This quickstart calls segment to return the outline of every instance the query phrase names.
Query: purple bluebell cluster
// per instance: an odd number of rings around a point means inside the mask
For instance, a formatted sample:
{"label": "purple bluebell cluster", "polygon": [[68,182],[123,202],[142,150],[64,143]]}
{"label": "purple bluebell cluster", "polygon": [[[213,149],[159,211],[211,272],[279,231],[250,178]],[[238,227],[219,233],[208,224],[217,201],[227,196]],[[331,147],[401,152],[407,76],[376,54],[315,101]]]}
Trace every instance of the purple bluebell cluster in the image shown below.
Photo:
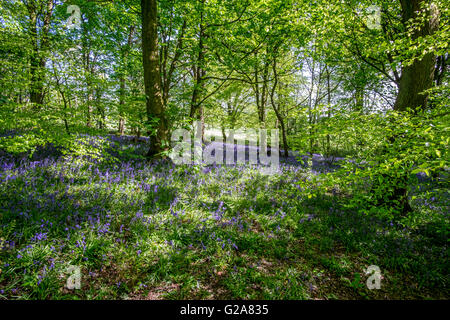
{"label": "purple bluebell cluster", "polygon": [[[147,139],[142,138],[137,143],[130,137],[78,135],[74,143],[91,151],[86,154],[66,154],[53,145],[47,145],[30,157],[16,157],[4,153],[0,155],[0,255],[4,269],[22,279],[24,274],[33,278],[33,286],[40,287],[47,285],[46,279],[61,273],[61,269],[72,263],[85,265],[99,275],[120,257],[132,265],[141,263],[151,265],[156,261],[168,261],[191,254],[206,259],[219,253],[228,256],[256,252],[269,243],[282,246],[296,233],[329,219],[325,232],[332,236],[339,234],[341,242],[348,244],[355,237],[366,240],[365,248],[381,256],[389,251],[418,255],[419,250],[412,238],[414,233],[392,220],[368,220],[355,213],[342,210],[334,200],[326,207],[327,217],[322,217],[316,212],[326,199],[324,195],[326,187],[322,173],[334,170],[338,167],[319,155],[312,155],[312,168],[307,166],[308,158],[292,155],[280,163],[279,173],[272,175],[262,175],[257,166],[245,165],[228,166],[222,165],[178,166],[163,160],[150,162],[143,157],[148,147]],[[438,195],[420,199],[431,211],[438,207]],[[389,238],[393,229],[397,232],[395,240],[388,242],[372,242],[372,237]],[[123,288],[126,280],[113,278],[117,288]],[[331,196],[336,197],[337,191],[332,188]],[[232,270],[236,273],[242,268],[234,266]],[[283,253],[278,259],[287,259]],[[434,241],[444,241],[436,236]],[[426,234],[427,230],[420,230],[421,234]],[[446,252],[438,252],[445,257]]]}

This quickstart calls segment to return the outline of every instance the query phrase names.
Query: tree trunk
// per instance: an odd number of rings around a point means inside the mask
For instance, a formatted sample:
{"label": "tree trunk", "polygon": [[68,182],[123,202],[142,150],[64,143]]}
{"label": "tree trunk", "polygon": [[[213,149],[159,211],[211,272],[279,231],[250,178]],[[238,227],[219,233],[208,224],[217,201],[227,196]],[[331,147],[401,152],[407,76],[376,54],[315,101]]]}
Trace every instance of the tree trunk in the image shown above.
{"label": "tree trunk", "polygon": [[[259,65],[257,64],[255,65],[254,78],[255,80],[254,89],[256,97],[256,103],[258,111],[258,118],[261,128],[265,128],[267,99],[268,91],[267,86],[268,78],[269,62],[264,60],[264,64],[262,80],[262,86],[260,89],[259,82],[259,70],[258,72]],[[255,58],[257,58],[257,54],[255,51]]]}
{"label": "tree trunk", "polygon": [[[326,71],[327,71],[326,75],[327,79],[327,101],[328,105],[327,116],[328,119],[326,120],[330,121],[331,117],[331,95],[330,76],[330,72],[328,68],[329,67],[326,67]],[[330,140],[331,140],[329,132],[329,130],[327,130],[326,141],[326,156],[329,157],[330,157],[331,153],[331,144]],[[329,127],[329,122],[328,125]]]}
{"label": "tree trunk", "polygon": [[280,112],[279,107],[279,103],[278,105],[275,103],[274,96],[278,83],[278,76],[277,72],[276,59],[274,59],[273,64],[273,66],[274,84],[270,94],[271,103],[274,110],[282,131],[283,144],[284,152],[284,157],[287,158],[289,154],[288,152],[289,148],[287,140],[286,129],[285,122],[283,117]]}
{"label": "tree trunk", "polygon": [[222,123],[221,129],[223,142],[226,143],[227,139],[226,132],[226,130],[223,124]]}
{"label": "tree trunk", "polygon": [[118,131],[121,136],[124,134],[125,128],[125,120],[123,115],[125,102],[126,90],[126,74],[127,76],[126,67],[126,62],[131,46],[132,42],[132,38],[135,27],[130,25],[130,29],[128,34],[127,45],[123,53],[122,66],[120,77],[119,100],[119,120]]}
{"label": "tree trunk", "polygon": [[[93,82],[94,62],[91,66],[91,50],[89,40],[89,36],[87,28],[83,24],[82,33],[82,40],[81,38],[82,46],[82,56],[84,71],[84,76],[86,91],[85,107],[86,109],[86,126],[90,128],[93,126],[92,115],[93,111],[94,89]],[[88,19],[90,18],[88,15]]]}
{"label": "tree trunk", "polygon": [[[394,110],[399,111],[405,111],[409,108],[416,112],[427,107],[428,95],[425,91],[429,89],[433,86],[433,82],[436,58],[433,53],[428,53],[423,58],[414,60],[413,64],[403,67],[399,86],[399,90],[396,101],[394,106]],[[417,28],[412,35],[413,40],[434,34],[437,30],[439,26],[439,9],[433,4],[427,8],[427,15],[428,19],[420,29]],[[422,5],[430,2],[425,0],[401,0],[402,16],[404,23],[411,19],[417,19]]]}
{"label": "tree trunk", "polygon": [[40,81],[41,73],[39,69],[40,65],[40,55],[38,42],[37,19],[37,10],[36,5],[33,1],[28,5],[28,9],[30,21],[29,25],[30,29],[29,31],[33,49],[30,59],[30,102],[34,105],[38,105],[42,104],[43,100],[42,93],[43,89]]}
{"label": "tree trunk", "polygon": [[67,101],[65,96],[64,91],[62,91],[61,89],[60,94],[63,100],[64,106],[64,115],[63,119],[67,135],[68,134],[70,134],[69,126],[68,123],[66,113],[68,106]]}
{"label": "tree trunk", "polygon": [[[199,39],[198,49],[199,51],[196,66],[194,66],[194,72],[195,82],[191,101],[190,116],[192,118],[196,117],[196,113],[200,117],[199,111],[200,107],[199,103],[201,95],[204,89],[204,78],[206,74],[204,67],[205,58],[204,45],[203,40],[204,42],[205,32],[203,22],[203,11],[200,14]],[[203,130],[202,133],[203,136]]]}
{"label": "tree trunk", "polygon": [[43,21],[43,25],[41,31],[41,36],[39,39],[38,26],[38,7],[36,1],[29,1],[27,8],[29,15],[30,37],[32,42],[33,52],[30,58],[30,102],[35,106],[40,106],[43,104],[45,95],[44,90],[44,79],[46,59],[45,56],[49,48],[49,43],[48,36],[54,4],[52,0],[47,0],[46,9]]}
{"label": "tree trunk", "polygon": [[[92,119],[93,105],[92,107],[93,101],[93,94],[92,89],[88,89],[89,90],[87,102],[87,118],[86,123],[87,127],[91,128],[92,126]],[[90,87],[88,88],[91,88],[90,83],[91,82],[88,82]]]}
{"label": "tree trunk", "polygon": [[161,77],[160,73],[157,26],[158,19],[157,14],[157,0],[141,0],[142,24],[142,43],[143,57],[144,79],[145,90],[146,96],[147,114],[149,124],[152,130],[150,138],[150,147],[147,156],[152,157],[160,156],[160,153],[168,149],[168,129],[165,111],[163,107],[163,102],[161,88]]}
{"label": "tree trunk", "polygon": [[[200,14],[199,37],[198,51],[199,50],[196,66],[195,64],[194,68],[194,73],[195,81],[194,88],[191,101],[190,111],[189,115],[191,119],[197,118],[201,123],[201,132],[202,142],[204,142],[205,125],[204,124],[204,111],[201,105],[201,98],[204,91],[204,79],[206,72],[204,68],[205,58],[205,49],[204,45],[205,33],[205,27],[203,21],[204,16],[203,13],[203,6]],[[202,4],[205,2],[202,0]]]}
{"label": "tree trunk", "polygon": [[[428,101],[428,95],[425,91],[429,89],[433,86],[436,58],[433,53],[429,53],[422,58],[414,60],[412,64],[403,67],[399,85],[399,90],[394,107],[394,111],[404,112],[410,109],[415,113],[427,108]],[[427,20],[418,29],[417,25],[411,39],[415,40],[421,37],[432,35],[439,28],[439,11],[437,7],[426,0],[401,0],[402,16],[403,23],[405,24],[411,19],[415,20],[418,17],[423,5],[428,3],[428,8],[426,8]],[[405,172],[398,176],[396,172],[393,176],[384,176],[383,180],[388,179],[390,185],[394,185],[394,189],[392,194],[388,200],[391,205],[395,205],[402,215],[405,215],[412,210],[408,201],[408,193],[407,186],[408,174]],[[389,138],[393,144],[398,137],[393,136]],[[384,202],[383,199],[377,199],[378,203]],[[376,181],[375,188],[381,188]]]}

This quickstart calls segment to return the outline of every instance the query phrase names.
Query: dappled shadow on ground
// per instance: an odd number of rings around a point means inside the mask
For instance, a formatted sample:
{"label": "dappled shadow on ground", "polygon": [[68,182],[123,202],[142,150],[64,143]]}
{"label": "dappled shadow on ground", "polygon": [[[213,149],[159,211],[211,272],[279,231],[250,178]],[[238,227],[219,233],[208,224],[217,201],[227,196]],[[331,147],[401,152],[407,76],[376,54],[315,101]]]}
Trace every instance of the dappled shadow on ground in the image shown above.
{"label": "dappled shadow on ground", "polygon": [[[3,160],[0,181],[1,260],[0,286],[8,297],[57,298],[74,295],[85,298],[214,298],[293,299],[445,297],[447,288],[448,253],[443,235],[448,233],[448,225],[440,220],[426,221],[415,227],[346,209],[346,196],[326,194],[320,190],[310,171],[297,165],[284,164],[277,175],[264,175],[252,166],[178,166],[168,163],[126,158],[120,163],[48,157],[38,161],[24,160],[20,163]],[[83,290],[76,292],[63,290],[65,268],[70,265],[80,265],[85,280]],[[366,288],[364,270],[371,263],[380,266],[384,277],[382,290],[371,291]]]}

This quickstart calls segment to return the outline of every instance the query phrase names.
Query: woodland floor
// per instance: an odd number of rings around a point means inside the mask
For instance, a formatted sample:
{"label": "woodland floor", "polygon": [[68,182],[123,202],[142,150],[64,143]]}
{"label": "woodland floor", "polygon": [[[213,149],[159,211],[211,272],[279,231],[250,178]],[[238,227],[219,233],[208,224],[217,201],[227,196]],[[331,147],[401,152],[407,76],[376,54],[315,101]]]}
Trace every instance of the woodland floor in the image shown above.
{"label": "woodland floor", "polygon": [[[406,219],[394,221],[354,212],[346,207],[347,195],[336,192],[315,193],[333,167],[317,154],[311,168],[291,157],[282,163],[279,174],[263,175],[256,166],[177,166],[167,163],[150,163],[139,156],[145,154],[147,146],[141,142],[136,143],[127,137],[84,137],[78,143],[93,146],[104,156],[98,159],[65,158],[58,149],[50,146],[43,147],[31,157],[14,157],[3,152],[0,156],[0,299],[412,299],[449,299],[448,189],[438,188],[442,182],[423,179],[419,186],[410,186],[416,198],[411,202],[415,210]],[[370,265],[379,265],[382,275],[381,290],[367,289],[365,270]],[[66,271],[70,264],[81,268],[81,290],[69,290],[65,287],[68,275]],[[104,154],[115,156],[115,162]]]}

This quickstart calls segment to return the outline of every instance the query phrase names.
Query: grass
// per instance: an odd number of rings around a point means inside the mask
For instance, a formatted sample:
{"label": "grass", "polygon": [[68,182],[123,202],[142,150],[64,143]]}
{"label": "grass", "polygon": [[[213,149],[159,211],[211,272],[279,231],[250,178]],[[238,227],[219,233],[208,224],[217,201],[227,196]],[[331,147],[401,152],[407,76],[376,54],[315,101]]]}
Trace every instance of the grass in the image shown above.
{"label": "grass", "polygon": [[[120,160],[115,162],[77,157],[36,156],[36,160],[3,157],[0,161],[0,247],[0,299],[429,299],[448,299],[448,239],[449,225],[444,203],[446,192],[440,194],[441,203],[426,189],[415,193],[415,211],[408,217],[394,222],[369,214],[364,215],[348,208],[346,196],[329,193],[323,182],[330,177],[325,174],[312,174],[308,169],[293,165],[282,165],[280,174],[268,176],[261,174],[257,167],[177,166],[166,163],[150,163],[136,156],[145,152],[145,146],[119,138],[114,145]],[[379,265],[382,275],[381,290],[369,290],[366,285],[365,269],[370,265]],[[82,273],[80,290],[66,289],[67,269],[72,265],[79,267]]]}

